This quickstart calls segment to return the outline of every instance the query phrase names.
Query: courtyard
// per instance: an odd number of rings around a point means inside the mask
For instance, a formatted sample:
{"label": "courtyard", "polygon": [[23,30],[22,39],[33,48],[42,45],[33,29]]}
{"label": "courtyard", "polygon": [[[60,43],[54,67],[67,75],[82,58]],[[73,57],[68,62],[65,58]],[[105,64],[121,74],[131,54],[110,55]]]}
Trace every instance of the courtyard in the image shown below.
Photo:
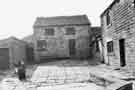
{"label": "courtyard", "polygon": [[26,74],[29,75],[29,73],[33,74],[24,82],[19,81],[17,77],[15,75],[14,77],[9,75],[6,77],[4,77],[0,84],[1,90],[63,90],[61,89],[70,90],[86,90],[90,89],[95,90],[104,90],[110,88],[113,90],[115,88],[121,87],[123,85],[127,85],[125,84],[131,83],[131,81],[127,81],[129,82],[122,80],[129,77],[129,75],[124,74],[121,72],[113,70],[113,67],[111,67],[96,63],[95,61],[88,62],[87,60],[60,60],[62,61],[57,61],[46,63],[38,64],[33,66],[33,68],[27,70]]}

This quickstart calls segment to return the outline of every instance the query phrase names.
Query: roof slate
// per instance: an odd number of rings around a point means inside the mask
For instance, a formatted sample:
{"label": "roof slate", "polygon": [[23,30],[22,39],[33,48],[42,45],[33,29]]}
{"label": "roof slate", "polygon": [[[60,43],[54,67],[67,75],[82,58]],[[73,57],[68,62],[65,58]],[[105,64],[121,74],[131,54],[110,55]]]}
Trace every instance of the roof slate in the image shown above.
{"label": "roof slate", "polygon": [[35,26],[50,26],[65,25],[80,25],[84,24],[82,25],[89,24],[90,24],[88,17],[85,15],[77,15],[73,16],[63,16],[49,17],[38,17],[35,22],[34,25]]}

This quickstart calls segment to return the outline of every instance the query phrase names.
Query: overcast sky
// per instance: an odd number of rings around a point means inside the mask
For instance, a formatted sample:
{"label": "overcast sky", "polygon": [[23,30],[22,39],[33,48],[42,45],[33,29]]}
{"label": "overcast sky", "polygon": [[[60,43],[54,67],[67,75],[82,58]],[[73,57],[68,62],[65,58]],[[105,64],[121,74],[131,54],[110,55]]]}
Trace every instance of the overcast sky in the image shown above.
{"label": "overcast sky", "polygon": [[33,30],[32,26],[36,18],[37,17],[42,16],[46,17],[47,16],[56,16],[73,15],[84,14],[88,15],[89,18],[92,24],[92,26],[100,26],[100,15],[108,6],[113,0],[0,0],[0,39],[6,38],[10,36],[15,36],[18,38],[22,38],[28,35],[32,34]]}

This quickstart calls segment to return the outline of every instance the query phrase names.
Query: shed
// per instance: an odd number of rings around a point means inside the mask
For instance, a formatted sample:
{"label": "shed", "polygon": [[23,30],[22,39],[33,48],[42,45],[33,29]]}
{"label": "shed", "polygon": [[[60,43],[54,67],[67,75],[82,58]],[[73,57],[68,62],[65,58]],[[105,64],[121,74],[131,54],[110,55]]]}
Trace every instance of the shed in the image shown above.
{"label": "shed", "polygon": [[25,63],[26,57],[26,43],[25,42],[14,37],[9,37],[9,38],[2,40],[0,40],[0,69],[8,69],[14,65],[12,64],[16,64],[19,62],[17,61],[23,60]]}

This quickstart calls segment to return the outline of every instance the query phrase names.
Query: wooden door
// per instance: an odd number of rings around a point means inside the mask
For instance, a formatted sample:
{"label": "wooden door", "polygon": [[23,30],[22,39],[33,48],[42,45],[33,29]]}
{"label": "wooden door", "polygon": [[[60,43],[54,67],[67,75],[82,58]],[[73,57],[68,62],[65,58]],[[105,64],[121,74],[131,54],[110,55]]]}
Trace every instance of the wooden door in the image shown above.
{"label": "wooden door", "polygon": [[125,54],[125,39],[120,39],[119,42],[120,54],[120,66],[124,67],[126,65]]}
{"label": "wooden door", "polygon": [[76,47],[75,39],[70,39],[69,42],[69,54],[71,57],[76,55],[76,49],[75,45]]}

